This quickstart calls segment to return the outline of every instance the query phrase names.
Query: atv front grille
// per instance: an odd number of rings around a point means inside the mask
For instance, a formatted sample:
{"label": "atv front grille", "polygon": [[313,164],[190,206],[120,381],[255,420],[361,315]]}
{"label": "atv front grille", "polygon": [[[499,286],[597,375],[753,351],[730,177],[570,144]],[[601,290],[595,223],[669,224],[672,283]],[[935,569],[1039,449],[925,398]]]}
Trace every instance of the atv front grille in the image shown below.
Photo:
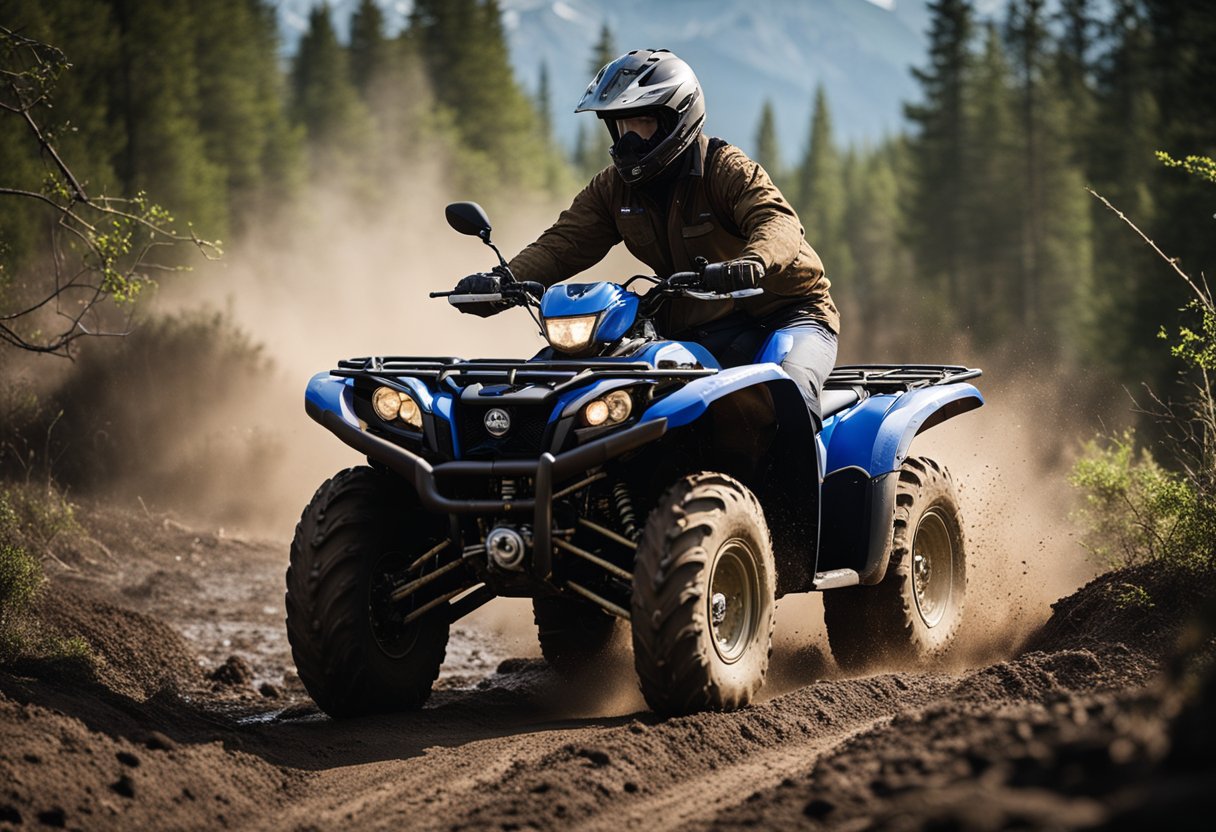
{"label": "atv front grille", "polygon": [[[547,436],[548,418],[551,410],[547,407],[503,407],[462,404],[456,406],[455,422],[462,458],[471,459],[513,457],[536,457],[548,449]],[[504,435],[497,438],[486,429],[486,414],[493,409],[505,410],[510,420],[510,426]]]}

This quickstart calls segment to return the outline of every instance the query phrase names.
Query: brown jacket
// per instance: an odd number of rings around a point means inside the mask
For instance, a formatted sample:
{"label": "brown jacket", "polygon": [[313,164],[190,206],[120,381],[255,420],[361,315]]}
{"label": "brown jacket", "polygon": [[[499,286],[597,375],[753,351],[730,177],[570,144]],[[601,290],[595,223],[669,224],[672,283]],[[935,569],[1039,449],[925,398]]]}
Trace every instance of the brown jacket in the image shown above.
{"label": "brown jacket", "polygon": [[705,301],[675,298],[665,308],[664,333],[671,337],[740,309],[755,320],[787,310],[803,310],[839,333],[839,314],[829,294],[830,285],[819,257],[806,241],[797,215],[763,169],[736,147],[722,144],[711,157],[708,171],[704,164],[710,140],[703,135],[683,161],[687,166],[674,185],[664,226],[662,210],[644,193],[627,185],[612,166],[600,171],[542,236],[522,251],[508,264],[517,278],[551,285],[575,275],[600,261],[615,244],[623,241],[631,253],[661,276],[691,269],[696,256],[713,263],[747,256],[763,262],[766,272],[761,284],[765,294],[739,300]]}

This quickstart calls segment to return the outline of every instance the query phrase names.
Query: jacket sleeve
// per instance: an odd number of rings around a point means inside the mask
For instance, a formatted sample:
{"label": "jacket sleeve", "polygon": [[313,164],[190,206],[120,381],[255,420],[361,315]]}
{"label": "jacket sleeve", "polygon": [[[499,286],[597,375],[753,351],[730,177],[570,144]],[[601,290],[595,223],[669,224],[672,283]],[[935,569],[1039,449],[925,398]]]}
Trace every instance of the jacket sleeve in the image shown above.
{"label": "jacket sleeve", "polygon": [[617,175],[612,167],[598,173],[574,199],[570,207],[561,213],[555,223],[534,242],[517,254],[508,264],[516,279],[538,281],[548,286],[577,274],[600,261],[621,238],[611,211],[609,198],[611,186],[610,176]]}
{"label": "jacket sleeve", "polygon": [[709,183],[710,197],[730,215],[747,243],[739,257],[757,259],[764,264],[766,276],[778,274],[792,266],[804,241],[804,231],[795,211],[762,167],[733,146],[724,146],[718,153]]}

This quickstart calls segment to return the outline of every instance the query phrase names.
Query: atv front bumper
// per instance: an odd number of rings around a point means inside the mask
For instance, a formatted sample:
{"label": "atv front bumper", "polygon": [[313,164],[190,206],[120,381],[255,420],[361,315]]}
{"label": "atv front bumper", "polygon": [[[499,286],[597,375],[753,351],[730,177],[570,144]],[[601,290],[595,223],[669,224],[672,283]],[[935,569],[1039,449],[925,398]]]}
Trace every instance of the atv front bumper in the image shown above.
{"label": "atv front bumper", "polygon": [[[533,515],[533,575],[543,581],[551,577],[552,555],[551,533],[554,485],[659,439],[667,430],[666,418],[654,419],[592,441],[560,454],[542,453],[538,459],[482,461],[450,461],[433,466],[423,458],[345,421],[336,413],[306,401],[308,415],[354,449],[387,466],[414,486],[423,505],[432,511],[453,514],[508,514],[530,510]],[[439,477],[531,477],[534,482],[534,496],[511,500],[464,499],[449,497],[440,492],[438,482]]]}

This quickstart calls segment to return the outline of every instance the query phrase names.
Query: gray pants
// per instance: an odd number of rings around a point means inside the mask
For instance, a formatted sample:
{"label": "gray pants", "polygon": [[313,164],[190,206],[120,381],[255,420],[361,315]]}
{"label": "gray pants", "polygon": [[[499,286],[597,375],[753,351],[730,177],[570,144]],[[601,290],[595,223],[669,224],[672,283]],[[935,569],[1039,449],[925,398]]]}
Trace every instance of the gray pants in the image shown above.
{"label": "gray pants", "polygon": [[834,366],[837,353],[837,335],[822,322],[798,316],[775,325],[765,325],[744,317],[733,315],[692,334],[693,338],[707,348],[725,368],[766,361],[778,363],[797,384],[817,427],[822,424],[820,398],[824,382]]}

